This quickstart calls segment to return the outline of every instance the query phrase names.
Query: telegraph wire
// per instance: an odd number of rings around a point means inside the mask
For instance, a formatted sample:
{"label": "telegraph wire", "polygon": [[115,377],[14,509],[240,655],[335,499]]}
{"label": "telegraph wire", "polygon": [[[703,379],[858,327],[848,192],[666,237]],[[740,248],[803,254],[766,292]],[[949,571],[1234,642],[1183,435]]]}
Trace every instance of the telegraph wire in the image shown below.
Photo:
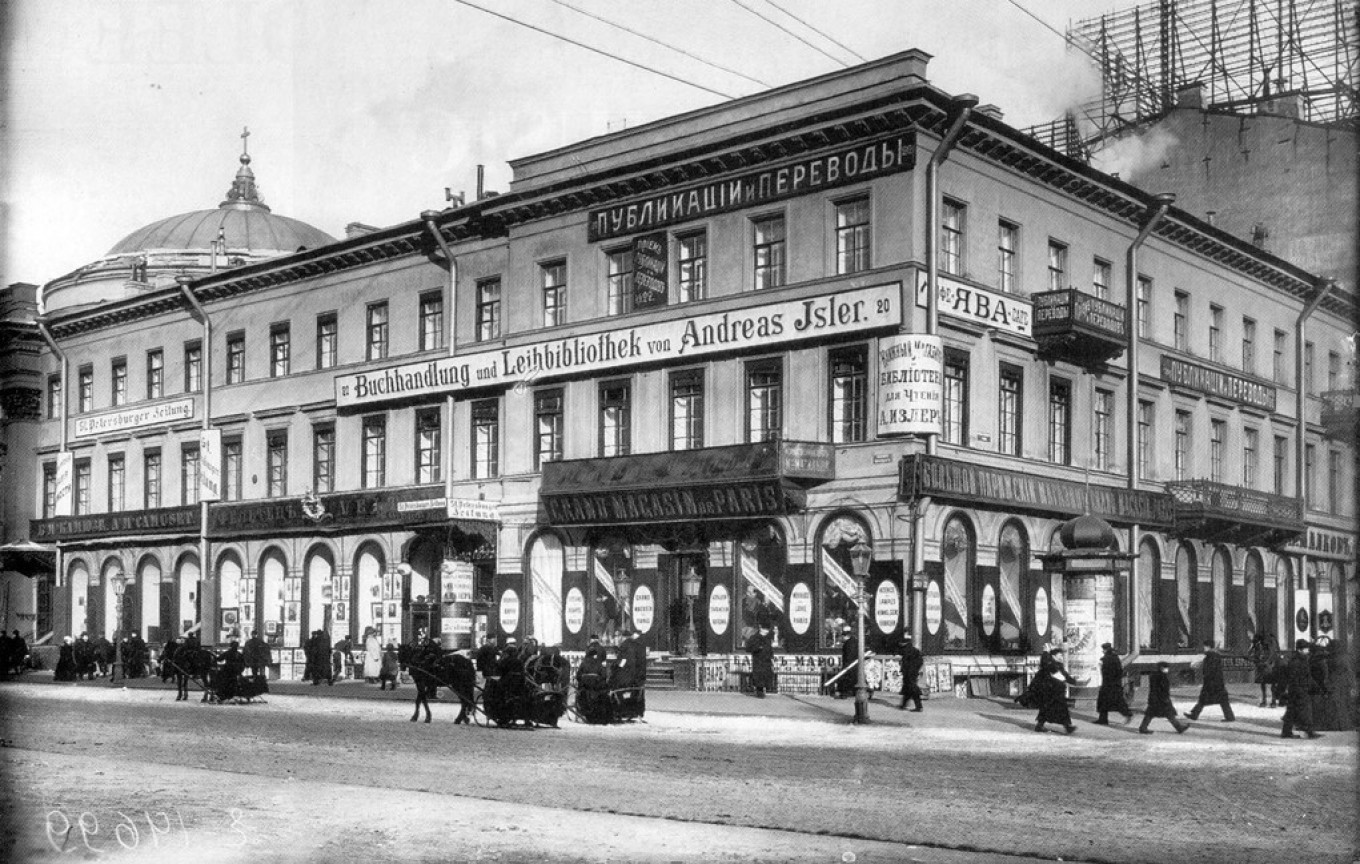
{"label": "telegraph wire", "polygon": [[823,37],[855,57],[861,62],[867,62],[867,59],[854,50],[823,31],[810,24],[809,22],[781,6],[773,0],[766,0],[767,3],[802,24],[809,29]]}
{"label": "telegraph wire", "polygon": [[1067,35],[1063,33],[1031,11],[1016,0],[1006,0],[1012,5],[1045,28],[1055,34],[1070,46],[1075,48],[1099,65],[1100,61],[1092,52]]}
{"label": "telegraph wire", "polygon": [[732,0],[730,1],[772,25],[839,64],[846,68],[849,64],[824,50],[781,24],[749,6],[742,0]]}
{"label": "telegraph wire", "polygon": [[453,0],[455,2],[509,22],[563,41],[584,49],[652,73],[729,100],[737,97],[728,94],[612,53],[504,14],[481,6],[467,0]]}
{"label": "telegraph wire", "polygon": [[726,73],[734,75],[766,88],[773,87],[769,83],[705,59],[686,50],[633,29],[561,0],[550,0],[554,3],[648,41],[679,53],[706,65]]}

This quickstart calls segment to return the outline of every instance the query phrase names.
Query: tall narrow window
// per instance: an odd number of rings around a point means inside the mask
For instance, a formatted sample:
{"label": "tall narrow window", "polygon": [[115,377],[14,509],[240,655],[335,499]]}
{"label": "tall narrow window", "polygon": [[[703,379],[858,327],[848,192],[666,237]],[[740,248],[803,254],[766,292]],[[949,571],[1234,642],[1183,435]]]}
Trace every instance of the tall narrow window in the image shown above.
{"label": "tall narrow window", "polygon": [[961,203],[945,199],[943,203],[941,214],[940,259],[939,267],[942,272],[958,276],[963,275],[964,246],[966,226],[966,207]]}
{"label": "tall narrow window", "polygon": [[287,483],[288,449],[288,438],[287,429],[270,430],[266,435],[267,453],[267,496],[271,498],[284,497],[288,494]]}
{"label": "tall narrow window", "polygon": [[338,361],[338,317],[336,312],[327,312],[317,316],[316,325],[316,369],[322,369],[334,368]]}
{"label": "tall narrow window", "polygon": [[1071,383],[1065,380],[1055,379],[1050,381],[1049,392],[1049,461],[1059,464],[1071,464]]}
{"label": "tall narrow window", "polygon": [[92,411],[94,407],[93,391],[94,387],[94,374],[92,366],[84,365],[78,371],[78,413],[87,413]]}
{"label": "tall narrow window", "polygon": [[1313,342],[1305,342],[1304,357],[1304,385],[1306,394],[1311,394],[1315,392],[1313,369],[1314,367],[1314,357],[1315,351]]}
{"label": "tall narrow window", "polygon": [[1224,479],[1224,461],[1226,441],[1226,422],[1222,420],[1212,419],[1210,433],[1210,479],[1214,482],[1221,483]]}
{"label": "tall narrow window", "polygon": [[107,464],[108,470],[108,512],[117,512],[125,509],[126,478],[126,471],[125,458],[123,454],[111,454],[108,458]]}
{"label": "tall narrow window", "polygon": [[1242,321],[1242,369],[1249,374],[1256,374],[1256,321],[1248,317],[1244,317]]}
{"label": "tall narrow window", "polygon": [[1275,329],[1274,336],[1272,373],[1273,380],[1277,383],[1286,383],[1286,365],[1287,335],[1285,331]]}
{"label": "tall narrow window", "polygon": [[1327,391],[1334,391],[1340,388],[1341,376],[1341,365],[1339,353],[1329,350],[1328,355],[1327,380]]}
{"label": "tall narrow window", "polygon": [[375,415],[362,418],[362,466],[363,488],[380,488],[386,484],[386,419],[384,415]]}
{"label": "tall narrow window", "polygon": [[1112,268],[1110,262],[1097,258],[1093,262],[1092,289],[1095,297],[1105,300],[1109,300]]}
{"label": "tall narrow window", "polygon": [[563,455],[563,430],[564,424],[563,391],[558,389],[535,392],[534,397],[535,435],[534,470],[540,470],[545,463],[560,461]]}
{"label": "tall narrow window", "polygon": [[199,500],[199,482],[200,456],[198,444],[181,444],[181,505],[197,504]]}
{"label": "tall narrow window", "polygon": [[632,311],[634,294],[634,256],[632,246],[627,246],[606,253],[608,290],[607,303],[607,314],[614,316]]}
{"label": "tall narrow window", "polygon": [[196,340],[184,343],[184,386],[185,392],[199,392],[202,388],[202,346],[200,341]]}
{"label": "tall narrow window", "polygon": [[1223,315],[1223,308],[1216,305],[1211,304],[1210,309],[1209,332],[1209,356],[1212,361],[1220,363],[1224,362],[1222,333]]}
{"label": "tall narrow window", "polygon": [[478,341],[486,341],[499,338],[501,334],[501,282],[499,278],[481,280],[477,285],[476,325]]}
{"label": "tall narrow window", "polygon": [[1137,311],[1137,335],[1141,338],[1146,338],[1148,334],[1149,322],[1151,312],[1150,308],[1153,288],[1152,280],[1145,276],[1138,276],[1136,290]]}
{"label": "tall narrow window", "polygon": [[161,507],[162,501],[162,458],[160,449],[147,450],[143,456],[143,476],[144,506],[148,509],[155,509]]}
{"label": "tall narrow window", "polygon": [[1066,289],[1068,287],[1067,268],[1068,247],[1064,244],[1050,239],[1048,245],[1048,290],[1053,291]]}
{"label": "tall narrow window", "polygon": [[630,455],[631,449],[631,388],[628,381],[612,381],[601,383],[599,391],[600,419],[600,456],[607,457]]}
{"label": "tall narrow window", "polygon": [[692,369],[674,373],[670,377],[670,403],[671,449],[675,451],[697,449],[704,447],[703,427],[704,423],[704,385],[702,369]]}
{"label": "tall narrow window", "polygon": [[1242,485],[1250,490],[1256,488],[1258,480],[1259,464],[1259,430],[1247,427],[1243,431]]}
{"label": "tall narrow window", "polygon": [[1285,495],[1289,454],[1289,445],[1288,438],[1284,436],[1274,436],[1273,466],[1273,481],[1272,488],[1275,495]]}
{"label": "tall narrow window", "polygon": [[471,407],[473,459],[473,475],[475,479],[486,479],[498,476],[499,430],[498,403],[493,399],[474,402]]}
{"label": "tall narrow window", "polygon": [[770,441],[779,439],[782,434],[782,367],[779,360],[763,360],[746,365],[747,415],[746,434],[748,442]]}
{"label": "tall narrow window", "polygon": [[61,376],[58,374],[48,375],[47,384],[47,419],[56,419],[60,417],[64,395]]}
{"label": "tall narrow window", "polygon": [[164,352],[160,349],[155,349],[146,353],[146,399],[158,399],[164,396]]}
{"label": "tall narrow window", "polygon": [[786,231],[784,215],[776,215],[754,220],[754,273],[756,290],[778,287],[784,285],[786,280]]}
{"label": "tall narrow window", "polygon": [[237,438],[223,441],[223,498],[228,501],[237,501],[242,499],[243,487],[242,481],[243,475],[243,444],[241,439]]}
{"label": "tall narrow window", "polygon": [[127,404],[128,400],[128,365],[125,357],[115,358],[112,364],[112,405],[119,406]]}
{"label": "tall narrow window", "polygon": [[1174,440],[1174,463],[1175,479],[1179,481],[1188,479],[1191,430],[1191,412],[1177,410],[1175,417]]}
{"label": "tall narrow window", "polygon": [[1175,300],[1175,307],[1173,317],[1173,346],[1180,351],[1188,351],[1188,333],[1189,295],[1181,291],[1176,291],[1174,296]]}
{"label": "tall narrow window", "polygon": [[42,518],[52,518],[56,516],[57,467],[53,461],[43,464],[43,495]]}
{"label": "tall narrow window", "polygon": [[866,440],[867,392],[867,353],[863,346],[833,351],[829,356],[829,399],[831,439],[833,443],[852,443]]}
{"label": "tall narrow window", "polygon": [[366,312],[366,358],[368,361],[386,359],[389,352],[389,307],[386,301],[368,304]]}
{"label": "tall narrow window", "polygon": [[320,425],[313,428],[313,491],[318,494],[332,492],[334,488],[335,430],[332,425]]}
{"label": "tall narrow window", "polygon": [[565,260],[541,265],[540,272],[544,326],[557,326],[566,323],[567,291],[567,274]]}
{"label": "tall narrow window", "polygon": [[998,399],[998,452],[1008,455],[1018,456],[1022,453],[1021,419],[1023,415],[1023,371],[1018,367],[1003,365],[1000,369]]}
{"label": "tall narrow window", "polygon": [[1151,467],[1154,415],[1154,402],[1139,400],[1138,428],[1139,432],[1138,449],[1138,478],[1148,480],[1151,476]]}
{"label": "tall narrow window", "polygon": [[837,203],[835,207],[836,215],[837,274],[850,274],[871,269],[871,243],[870,204],[867,196]]}
{"label": "tall narrow window", "polygon": [[72,482],[73,510],[74,515],[88,515],[91,511],[92,479],[92,465],[89,459],[74,460]]}
{"label": "tall narrow window", "polygon": [[275,378],[288,375],[290,371],[291,359],[290,326],[287,322],[270,325],[270,376]]}
{"label": "tall narrow window", "polygon": [[967,446],[968,395],[969,359],[968,354],[962,352],[946,351],[944,369],[943,436],[944,442],[958,446]]}
{"label": "tall narrow window", "polygon": [[1094,421],[1095,469],[1102,471],[1112,470],[1114,392],[1096,389],[1093,404]]}
{"label": "tall narrow window", "polygon": [[707,295],[707,235],[705,231],[700,231],[677,237],[677,262],[678,268],[677,283],[679,302],[687,302],[705,299]]}
{"label": "tall narrow window", "polygon": [[1316,446],[1308,443],[1305,447],[1305,466],[1303,479],[1306,484],[1306,498],[1307,506],[1311,508],[1318,508],[1318,498],[1316,476]]}
{"label": "tall narrow window", "polygon": [[998,289],[1004,292],[1015,293],[1017,289],[1018,226],[1003,219],[998,221]]}
{"label": "tall narrow window", "polygon": [[441,349],[445,347],[444,305],[442,292],[438,291],[428,291],[419,296],[419,325],[420,329],[419,350],[424,351]]}
{"label": "tall narrow window", "polygon": [[226,343],[226,384],[242,383],[245,379],[245,336],[242,330],[227,334]]}
{"label": "tall narrow window", "polygon": [[417,482],[421,484],[434,484],[442,481],[441,459],[442,445],[441,412],[438,407],[419,411],[416,415],[416,456]]}
{"label": "tall narrow window", "polygon": [[1333,514],[1339,514],[1341,510],[1342,466],[1342,453],[1338,450],[1329,450],[1328,457],[1328,511]]}

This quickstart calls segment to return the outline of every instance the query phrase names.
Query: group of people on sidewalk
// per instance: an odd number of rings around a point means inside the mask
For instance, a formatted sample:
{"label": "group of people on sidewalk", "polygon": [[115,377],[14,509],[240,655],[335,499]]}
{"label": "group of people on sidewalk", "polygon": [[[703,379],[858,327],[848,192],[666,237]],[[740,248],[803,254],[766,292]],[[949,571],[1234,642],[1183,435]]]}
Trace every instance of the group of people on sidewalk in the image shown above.
{"label": "group of people on sidewalk", "polygon": [[56,681],[92,680],[97,677],[123,678],[139,678],[149,675],[152,659],[147,642],[136,632],[118,637],[117,645],[99,633],[93,640],[87,633],[81,633],[77,641],[65,636],[58,653],[58,663],[55,671]]}
{"label": "group of people on sidewalk", "polygon": [[29,657],[28,644],[16,628],[9,637],[0,630],[0,676],[20,675],[27,666]]}

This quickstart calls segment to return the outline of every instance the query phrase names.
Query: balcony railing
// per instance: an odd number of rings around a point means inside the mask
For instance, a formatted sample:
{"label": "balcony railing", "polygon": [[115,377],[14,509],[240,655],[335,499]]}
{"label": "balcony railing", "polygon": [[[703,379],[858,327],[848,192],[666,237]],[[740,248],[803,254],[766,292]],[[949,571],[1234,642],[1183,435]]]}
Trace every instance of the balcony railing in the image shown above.
{"label": "balcony railing", "polygon": [[1360,395],[1355,388],[1326,391],[1321,394],[1322,406],[1320,419],[1327,437],[1335,440],[1352,441],[1357,437],[1357,424],[1360,420],[1360,411],[1357,411],[1357,402],[1360,402]]}
{"label": "balcony railing", "polygon": [[1214,540],[1222,539],[1254,544],[1277,545],[1302,536],[1306,529],[1302,504],[1298,499],[1206,480],[1169,482],[1165,488],[1174,501],[1176,534]]}
{"label": "balcony railing", "polygon": [[1064,359],[1087,366],[1099,365],[1122,353],[1126,344],[1128,320],[1127,310],[1121,305],[1070,288],[1062,290],[1033,294],[1033,334],[1043,356],[1054,359]]}

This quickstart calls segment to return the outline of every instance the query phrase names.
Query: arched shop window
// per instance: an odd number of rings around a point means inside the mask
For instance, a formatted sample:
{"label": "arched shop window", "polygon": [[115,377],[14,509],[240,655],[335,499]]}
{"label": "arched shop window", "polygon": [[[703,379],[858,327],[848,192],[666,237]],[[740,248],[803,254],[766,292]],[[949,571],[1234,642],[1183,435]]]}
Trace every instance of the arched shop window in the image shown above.
{"label": "arched shop window", "polygon": [[1274,617],[1270,602],[1272,598],[1266,587],[1264,568],[1260,553],[1254,550],[1247,553],[1243,570],[1243,586],[1245,594],[1246,636],[1249,644],[1259,634],[1273,635],[1271,623]]}
{"label": "arched shop window", "polygon": [[1211,639],[1216,647],[1232,649],[1237,648],[1238,634],[1233,632],[1237,628],[1229,616],[1229,584],[1233,569],[1230,555],[1226,548],[1217,547],[1212,554],[1211,563],[1212,618],[1203,630],[1207,635],[1201,638]]}
{"label": "arched shop window", "polygon": [[135,585],[129,584],[125,600],[130,606],[131,628],[148,641],[160,641],[161,573],[159,562],[154,556],[147,555],[140,560],[137,567],[137,577]]}
{"label": "arched shop window", "polygon": [[192,553],[184,553],[175,564],[176,603],[175,634],[182,635],[200,619],[200,569],[198,557]]}
{"label": "arched shop window", "polygon": [[[1026,650],[1024,619],[1025,600],[1030,573],[1029,545],[1022,527],[1014,522],[1008,522],[1002,529],[999,537],[997,554],[998,570],[995,605],[993,637],[998,650]],[[982,617],[985,625],[988,619],[986,586],[984,590]]]}
{"label": "arched shop window", "polygon": [[356,584],[352,603],[358,639],[363,640],[366,632],[372,627],[376,632],[381,643],[384,639],[384,623],[386,619],[383,592],[383,577],[385,570],[385,556],[375,543],[366,543],[360,550],[355,559],[355,576]]}
{"label": "arched shop window", "polygon": [[618,596],[618,584],[620,575],[633,584],[633,551],[631,545],[622,537],[611,535],[601,539],[594,548],[590,559],[592,572],[589,582],[590,632],[601,636],[608,644],[617,639],[623,622],[623,603],[626,599]]}
{"label": "arched shop window", "polygon": [[1196,572],[1197,568],[1194,551],[1187,543],[1181,543],[1177,549],[1175,563],[1175,603],[1176,615],[1173,622],[1174,628],[1168,637],[1174,636],[1174,642],[1169,638],[1165,650],[1190,649],[1192,645],[1192,625],[1195,606]]}
{"label": "arched shop window", "polygon": [[[272,548],[261,558],[259,572],[259,584],[257,596],[256,625],[264,639],[272,646],[281,647],[287,644],[284,637],[286,625],[292,624],[294,630],[300,630],[300,611],[298,602],[288,600],[286,586],[287,568],[282,552]],[[243,622],[243,628],[250,626],[247,622]]]}
{"label": "arched shop window", "polygon": [[532,597],[531,603],[532,627],[531,633],[543,645],[559,645],[562,640],[563,601],[563,579],[565,572],[565,558],[563,544],[555,534],[545,533],[536,536],[530,547],[529,562]]}
{"label": "arched shop window", "polygon": [[[218,581],[221,601],[218,642],[240,637],[241,614],[244,597],[241,562],[235,553],[230,552],[223,555],[218,561]],[[249,592],[253,597],[253,589]]]}
{"label": "arched shop window", "polygon": [[90,608],[93,594],[90,589],[90,574],[87,563],[82,559],[77,558],[71,561],[67,569],[67,581],[71,594],[71,625],[73,637],[78,637],[81,632],[90,632],[91,613]]}
{"label": "arched shop window", "polygon": [[1141,543],[1135,579],[1137,640],[1141,649],[1154,650],[1160,645],[1158,623],[1164,616],[1160,614],[1163,603],[1159,592],[1161,564],[1156,542],[1146,537]]}
{"label": "arched shop window", "polygon": [[870,543],[869,532],[862,522],[849,515],[839,515],[827,522],[822,529],[817,566],[820,576],[820,594],[822,601],[821,645],[823,649],[836,649],[842,641],[842,631],[845,626],[856,626],[857,608],[853,600],[858,588],[851,561],[850,550],[859,542]]}
{"label": "arched shop window", "polygon": [[944,647],[957,649],[977,647],[981,621],[980,609],[973,608],[979,599],[972,583],[975,577],[976,545],[972,529],[962,517],[954,516],[946,523],[941,546],[943,570],[943,613]]}
{"label": "arched shop window", "polygon": [[1291,560],[1284,557],[1277,557],[1276,562],[1276,583],[1275,587],[1276,613],[1274,620],[1276,646],[1284,649],[1292,649],[1294,629],[1292,619],[1295,575]]}
{"label": "arched shop window", "polygon": [[128,629],[126,624],[135,594],[119,603],[119,591],[124,588],[131,589],[131,584],[121,585],[117,584],[125,579],[125,573],[121,560],[116,557],[109,557],[101,566],[101,583],[100,592],[103,603],[103,620],[98,623],[99,631],[111,639]]}
{"label": "arched shop window", "polygon": [[348,631],[346,627],[335,628],[334,609],[335,592],[334,577],[334,563],[329,548],[323,545],[317,545],[308,550],[305,560],[305,590],[304,630],[308,634],[317,629],[327,630],[334,644]]}
{"label": "arched shop window", "polygon": [[[813,616],[810,592],[805,596],[793,597],[790,585],[786,582],[784,565],[786,557],[782,534],[775,526],[768,525],[746,533],[737,544],[738,566],[741,574],[740,637],[743,641],[753,635],[761,624],[770,626],[775,644],[781,647],[805,638],[810,646],[813,641],[808,632]],[[796,614],[798,620],[796,628],[791,616]],[[796,599],[797,609],[792,608]]]}

